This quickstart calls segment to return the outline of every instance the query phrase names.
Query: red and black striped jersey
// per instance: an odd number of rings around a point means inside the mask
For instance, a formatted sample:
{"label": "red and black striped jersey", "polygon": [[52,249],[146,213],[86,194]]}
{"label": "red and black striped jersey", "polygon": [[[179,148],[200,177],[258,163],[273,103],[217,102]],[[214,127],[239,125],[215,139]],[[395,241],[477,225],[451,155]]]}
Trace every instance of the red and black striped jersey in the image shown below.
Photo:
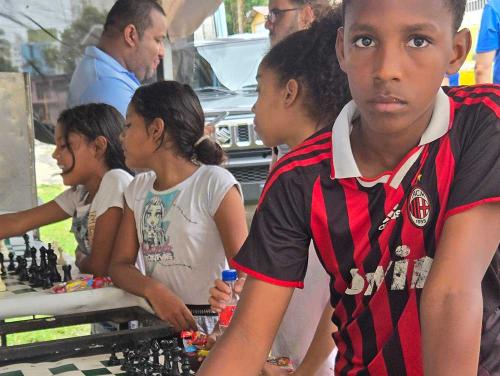
{"label": "red and black striped jersey", "polygon": [[[249,237],[234,260],[234,266],[254,277],[282,286],[302,287],[308,258],[308,244],[313,239],[320,260],[330,276],[331,303],[335,310],[332,318],[339,331],[333,334],[338,350],[335,374],[344,375],[423,375],[419,312],[420,298],[445,221],[450,216],[484,203],[500,201],[500,155],[499,88],[494,84],[442,90],[437,95],[432,118],[417,147],[411,150],[395,169],[373,179],[364,179],[358,169],[353,156],[349,140],[352,120],[358,115],[354,101],[347,105],[339,116],[332,130],[323,129],[295,148],[277,163],[267,181],[252,223]],[[500,247],[483,280],[484,318],[481,351],[481,365],[491,372],[500,372],[500,331]]]}

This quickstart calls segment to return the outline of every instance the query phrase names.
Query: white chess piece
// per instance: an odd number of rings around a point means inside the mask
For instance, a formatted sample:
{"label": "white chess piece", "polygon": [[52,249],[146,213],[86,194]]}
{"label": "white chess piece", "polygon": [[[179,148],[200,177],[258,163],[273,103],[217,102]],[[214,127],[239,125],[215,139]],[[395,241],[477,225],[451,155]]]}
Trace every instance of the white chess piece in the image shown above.
{"label": "white chess piece", "polygon": [[0,292],[3,292],[7,290],[6,286],[1,277],[0,275]]}
{"label": "white chess piece", "polygon": [[6,260],[8,258],[8,254],[9,252],[5,244],[5,242],[2,238],[2,240],[0,240],[0,254],[1,252]]}

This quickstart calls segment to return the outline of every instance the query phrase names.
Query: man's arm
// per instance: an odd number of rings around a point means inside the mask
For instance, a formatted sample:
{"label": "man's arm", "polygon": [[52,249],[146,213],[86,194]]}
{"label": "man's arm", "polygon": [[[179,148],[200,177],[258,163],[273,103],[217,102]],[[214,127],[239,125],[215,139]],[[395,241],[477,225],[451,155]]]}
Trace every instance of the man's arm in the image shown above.
{"label": "man's arm", "polygon": [[263,366],[283,316],[293,293],[293,288],[276,286],[253,278],[248,277],[235,313],[230,325],[223,335],[217,342],[197,374],[199,376],[231,376],[235,375],[244,376],[253,376],[258,375]]}
{"label": "man's arm", "polygon": [[485,273],[500,242],[500,202],[481,205],[464,212],[451,216],[445,223],[430,273],[423,292],[421,303],[421,319],[424,365],[425,375],[454,376],[477,374],[479,355],[483,306],[481,283]]}
{"label": "man's arm", "polygon": [[475,59],[475,82],[479,84],[486,83],[492,83],[492,66],[495,56],[496,51],[488,51],[490,52],[477,53]]}

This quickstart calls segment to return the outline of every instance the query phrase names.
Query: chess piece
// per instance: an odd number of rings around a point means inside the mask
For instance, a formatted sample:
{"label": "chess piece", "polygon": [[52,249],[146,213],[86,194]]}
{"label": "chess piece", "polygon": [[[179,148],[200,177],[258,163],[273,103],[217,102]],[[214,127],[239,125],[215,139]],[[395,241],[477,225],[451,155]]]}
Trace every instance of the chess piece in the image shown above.
{"label": "chess piece", "polygon": [[7,289],[5,283],[3,281],[1,275],[0,278],[0,292],[5,292]]}
{"label": "chess piece", "polygon": [[28,234],[24,234],[23,237],[25,244],[25,248],[24,257],[27,258],[30,256],[30,249],[31,249],[29,241],[29,236]]}
{"label": "chess piece", "polygon": [[49,247],[47,251],[48,267],[49,268],[51,281],[54,283],[57,283],[62,281],[61,276],[57,269],[57,257],[54,252],[54,250]]}
{"label": "chess piece", "polygon": [[182,371],[182,376],[189,376],[191,373],[191,366],[190,361],[188,356],[187,355],[183,357],[181,369]]}
{"label": "chess piece", "polygon": [[4,259],[8,258],[8,253],[9,253],[7,248],[5,244],[5,240],[1,239],[3,240],[0,240],[0,253],[3,254],[4,258]]}
{"label": "chess piece", "polygon": [[19,262],[18,260],[19,273],[18,273],[20,282],[21,281],[27,281],[29,280],[29,276],[27,268],[27,260],[24,258],[20,257]]}
{"label": "chess piece", "polygon": [[62,267],[64,275],[63,280],[65,282],[67,282],[72,280],[71,271],[71,265],[63,265]]}
{"label": "chess piece", "polygon": [[120,365],[120,362],[116,355],[116,343],[113,343],[111,346],[111,353],[110,357],[108,361],[108,366],[115,366]]}
{"label": "chess piece", "polygon": [[0,253],[0,275],[1,277],[5,277],[7,274],[4,263],[4,254],[2,253]]}
{"label": "chess piece", "polygon": [[47,249],[43,246],[41,246],[39,250],[40,252],[40,267],[44,270],[48,267],[47,262],[47,257],[46,259],[47,253]]}
{"label": "chess piece", "polygon": [[162,367],[159,360],[160,349],[160,345],[156,339],[155,338],[152,342],[151,346],[151,350],[153,361],[152,365],[155,372],[159,372],[162,368]]}
{"label": "chess piece", "polygon": [[181,376],[180,371],[181,357],[180,355],[182,351],[180,347],[175,347],[172,351],[173,356],[172,365],[172,376]]}
{"label": "chess piece", "polygon": [[28,270],[30,274],[34,273],[34,272],[38,266],[36,257],[36,253],[37,251],[35,247],[32,247],[30,251],[31,257],[31,264],[29,270]]}
{"label": "chess piece", "polygon": [[16,269],[16,267],[14,263],[14,256],[15,256],[13,252],[10,252],[8,256],[9,258],[9,264],[7,268],[8,271],[15,271]]}
{"label": "chess piece", "polygon": [[42,284],[43,289],[47,289],[52,287],[53,285],[50,279],[49,270],[47,269],[45,269],[40,271],[41,276]]}

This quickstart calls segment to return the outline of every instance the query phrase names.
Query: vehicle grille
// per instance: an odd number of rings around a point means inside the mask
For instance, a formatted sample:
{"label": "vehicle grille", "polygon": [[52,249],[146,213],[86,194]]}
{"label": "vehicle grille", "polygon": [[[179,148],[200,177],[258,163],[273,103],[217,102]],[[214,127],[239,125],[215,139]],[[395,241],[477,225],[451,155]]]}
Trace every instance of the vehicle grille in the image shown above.
{"label": "vehicle grille", "polygon": [[239,125],[238,127],[237,134],[238,142],[249,142],[250,140],[250,136],[249,132],[248,125]]}
{"label": "vehicle grille", "polygon": [[264,182],[267,178],[269,168],[266,164],[262,166],[247,167],[228,169],[231,172],[238,182],[242,183],[255,182]]}
{"label": "vehicle grille", "polygon": [[252,119],[245,119],[241,120],[237,119],[238,120],[226,120],[217,125],[216,126],[215,134],[217,142],[221,145],[225,151],[235,150],[263,148],[264,144],[263,143],[255,132],[253,127],[253,123]]}

